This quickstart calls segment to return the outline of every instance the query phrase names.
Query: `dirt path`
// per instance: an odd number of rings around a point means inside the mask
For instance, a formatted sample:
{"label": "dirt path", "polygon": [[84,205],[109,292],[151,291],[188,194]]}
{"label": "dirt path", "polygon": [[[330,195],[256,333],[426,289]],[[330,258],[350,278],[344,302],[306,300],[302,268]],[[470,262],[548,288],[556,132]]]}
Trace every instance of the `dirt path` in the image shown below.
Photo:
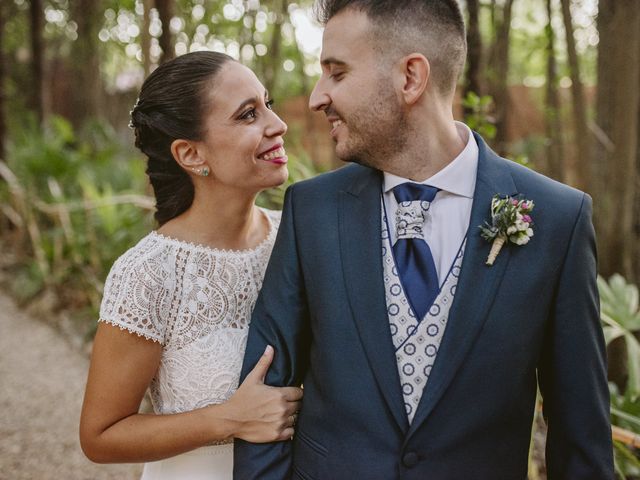
{"label": "dirt path", "polygon": [[95,465],[85,458],[80,448],[78,438],[78,421],[88,366],[88,362],[84,355],[76,351],[52,328],[18,310],[10,299],[0,293],[0,480],[45,480],[52,479],[69,480],[138,479],[141,471],[141,465]]}

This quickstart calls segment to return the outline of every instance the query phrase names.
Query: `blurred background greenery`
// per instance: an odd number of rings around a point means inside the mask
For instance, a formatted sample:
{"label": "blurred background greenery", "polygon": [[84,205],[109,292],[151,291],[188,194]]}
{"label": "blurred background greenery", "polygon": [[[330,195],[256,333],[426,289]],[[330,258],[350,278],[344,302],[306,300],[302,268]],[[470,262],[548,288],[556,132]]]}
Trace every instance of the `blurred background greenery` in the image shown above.
{"label": "blurred background greenery", "polygon": [[[322,28],[313,21],[312,0],[132,0],[3,0],[0,4],[0,246],[4,288],[25,305],[40,304],[52,319],[62,310],[74,318],[73,330],[89,340],[94,330],[104,279],[114,259],[153,228],[153,201],[144,173],[144,160],[134,148],[127,117],[144,77],[158,65],[177,55],[200,49],[224,51],[254,69],[276,100],[276,109],[289,125],[290,183],[338,166],[323,115],[308,112],[306,101],[317,77]],[[603,325],[608,345],[617,474],[622,478],[640,478],[640,319],[637,284],[640,279],[640,175],[640,0],[467,0],[461,2],[467,21],[469,50],[467,68],[458,88],[455,115],[485,136],[493,148],[506,157],[590,193],[594,199],[594,222],[597,230]],[[544,420],[537,413],[529,478],[544,479],[543,455]],[[263,193],[260,203],[277,209],[281,203],[284,188]]]}

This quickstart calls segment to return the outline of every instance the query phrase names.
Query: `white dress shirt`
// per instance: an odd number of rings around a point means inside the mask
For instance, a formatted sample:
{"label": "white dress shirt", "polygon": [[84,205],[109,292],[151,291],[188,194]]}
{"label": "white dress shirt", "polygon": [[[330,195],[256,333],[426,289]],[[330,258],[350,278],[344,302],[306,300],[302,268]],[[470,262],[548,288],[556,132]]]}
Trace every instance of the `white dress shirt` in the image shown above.
{"label": "white dress shirt", "polygon": [[[478,146],[468,126],[456,121],[457,132],[466,145],[462,152],[450,163],[436,174],[420,183],[433,186],[440,189],[432,203],[424,225],[425,239],[431,249],[440,285],[444,282],[468,230],[475,187],[478,161]],[[384,171],[383,197],[392,246],[397,241],[395,218],[397,203],[392,190],[397,185],[407,182],[419,183],[388,173]]]}

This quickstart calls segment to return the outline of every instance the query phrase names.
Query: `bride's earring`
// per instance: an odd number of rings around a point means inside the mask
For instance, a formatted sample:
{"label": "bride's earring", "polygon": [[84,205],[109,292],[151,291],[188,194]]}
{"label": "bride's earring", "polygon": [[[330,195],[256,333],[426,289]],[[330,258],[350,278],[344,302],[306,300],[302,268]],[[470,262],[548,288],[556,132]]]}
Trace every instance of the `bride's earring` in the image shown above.
{"label": "bride's earring", "polygon": [[201,168],[191,167],[191,171],[196,174],[200,176],[206,177],[209,175],[210,171],[208,166],[205,166]]}

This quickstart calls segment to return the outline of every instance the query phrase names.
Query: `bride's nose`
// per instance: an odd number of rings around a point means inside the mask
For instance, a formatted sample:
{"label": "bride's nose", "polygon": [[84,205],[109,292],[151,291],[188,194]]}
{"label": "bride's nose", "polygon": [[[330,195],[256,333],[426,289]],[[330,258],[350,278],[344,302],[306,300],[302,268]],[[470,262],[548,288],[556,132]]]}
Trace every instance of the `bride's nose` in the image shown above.
{"label": "bride's nose", "polygon": [[282,136],[286,133],[288,128],[287,125],[275,112],[271,111],[270,114],[271,114],[269,122],[265,132],[267,136],[271,137],[274,136]]}

